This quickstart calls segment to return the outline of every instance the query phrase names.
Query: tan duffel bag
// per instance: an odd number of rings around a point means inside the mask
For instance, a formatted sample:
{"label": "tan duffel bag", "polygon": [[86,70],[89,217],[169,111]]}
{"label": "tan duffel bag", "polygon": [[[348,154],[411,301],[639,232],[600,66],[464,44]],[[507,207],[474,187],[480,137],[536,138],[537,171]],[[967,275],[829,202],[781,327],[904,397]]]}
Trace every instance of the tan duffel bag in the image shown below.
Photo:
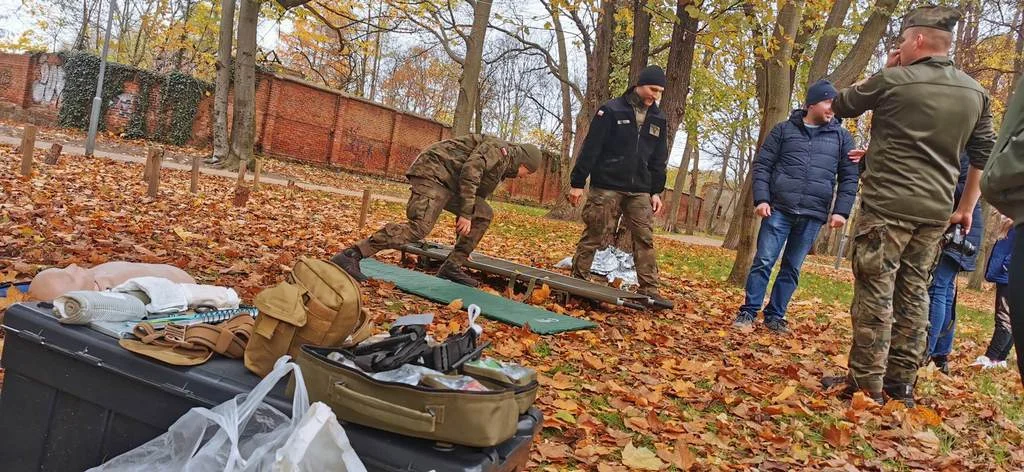
{"label": "tan duffel bag", "polygon": [[[350,355],[344,350],[303,345],[295,361],[302,369],[310,401],[320,401],[329,405],[340,420],[405,435],[447,443],[478,447],[490,447],[502,443],[515,435],[521,410],[522,393],[513,388],[505,388],[489,379],[478,379],[491,390],[485,391],[468,391],[425,387],[376,380],[359,370],[328,358],[329,353],[335,352]],[[535,383],[532,394],[526,394],[531,398],[537,394]]]}

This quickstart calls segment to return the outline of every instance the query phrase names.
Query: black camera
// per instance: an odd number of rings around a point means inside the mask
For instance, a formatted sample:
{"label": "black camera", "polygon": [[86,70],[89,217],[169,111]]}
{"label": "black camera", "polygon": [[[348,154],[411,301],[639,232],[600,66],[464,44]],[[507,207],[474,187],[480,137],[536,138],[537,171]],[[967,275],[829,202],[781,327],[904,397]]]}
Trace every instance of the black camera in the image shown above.
{"label": "black camera", "polygon": [[967,236],[961,224],[955,224],[948,229],[943,236],[942,240],[943,248],[956,252],[969,257],[973,256],[977,253],[977,249],[974,244],[967,240]]}

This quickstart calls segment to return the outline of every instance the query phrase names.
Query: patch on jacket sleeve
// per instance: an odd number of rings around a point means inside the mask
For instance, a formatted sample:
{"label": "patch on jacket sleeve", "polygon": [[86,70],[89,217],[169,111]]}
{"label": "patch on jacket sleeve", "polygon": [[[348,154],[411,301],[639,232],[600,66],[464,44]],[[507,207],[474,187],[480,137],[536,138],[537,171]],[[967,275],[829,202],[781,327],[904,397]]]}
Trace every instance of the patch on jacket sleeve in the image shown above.
{"label": "patch on jacket sleeve", "polygon": [[604,111],[601,109],[600,108],[597,112],[597,116],[599,116],[599,117],[604,115]]}

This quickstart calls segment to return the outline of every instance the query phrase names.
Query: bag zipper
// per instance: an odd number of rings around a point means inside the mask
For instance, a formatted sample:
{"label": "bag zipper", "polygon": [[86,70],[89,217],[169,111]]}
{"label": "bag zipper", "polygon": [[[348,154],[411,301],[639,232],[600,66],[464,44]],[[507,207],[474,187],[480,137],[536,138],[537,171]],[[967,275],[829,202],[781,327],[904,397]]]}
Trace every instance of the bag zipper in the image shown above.
{"label": "bag zipper", "polygon": [[[320,355],[321,348],[308,348],[304,346],[302,351],[307,351],[315,359],[343,369],[359,375],[372,383],[389,387],[397,387],[424,393],[439,393],[437,392],[477,395],[499,395],[508,393],[508,390],[494,391],[472,391],[422,387],[396,382],[388,382],[375,379],[364,373],[328,358],[324,355]],[[338,352],[345,355],[343,351],[337,350],[333,350],[329,352]]]}

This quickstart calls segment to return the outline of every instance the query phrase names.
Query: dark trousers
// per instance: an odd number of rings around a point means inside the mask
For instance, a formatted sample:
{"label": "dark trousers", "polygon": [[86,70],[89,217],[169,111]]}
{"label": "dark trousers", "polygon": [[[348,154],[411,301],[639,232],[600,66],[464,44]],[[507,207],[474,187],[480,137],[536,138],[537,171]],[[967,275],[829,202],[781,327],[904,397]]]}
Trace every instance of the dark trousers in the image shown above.
{"label": "dark trousers", "polygon": [[1009,286],[1005,284],[997,284],[995,298],[995,326],[992,338],[985,354],[991,361],[1002,361],[1006,360],[1013,345],[1012,331],[1010,317],[1010,310],[1007,297],[1009,293]]}
{"label": "dark trousers", "polygon": [[1016,239],[1009,269],[1009,293],[1010,319],[1015,348],[1017,353],[1017,361],[1022,383],[1024,385],[1024,347],[1024,236]]}

